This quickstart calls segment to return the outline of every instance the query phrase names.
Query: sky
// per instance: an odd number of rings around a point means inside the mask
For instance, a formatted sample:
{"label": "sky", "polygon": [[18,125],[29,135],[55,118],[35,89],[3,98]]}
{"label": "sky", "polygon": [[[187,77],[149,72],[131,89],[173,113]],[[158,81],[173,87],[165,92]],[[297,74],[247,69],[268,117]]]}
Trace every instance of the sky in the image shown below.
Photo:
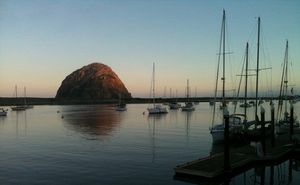
{"label": "sky", "polygon": [[[255,0],[251,1],[221,0],[125,0],[9,0],[0,0],[0,97],[9,97],[14,96],[14,88],[16,84],[21,95],[25,86],[27,90],[27,96],[38,97],[54,97],[63,79],[73,71],[94,62],[104,63],[112,68],[117,74],[134,97],[149,97],[152,73],[152,65],[155,61],[156,94],[161,97],[173,95],[184,96],[187,78],[190,80],[191,96],[213,96],[216,79],[217,63],[223,8],[226,12],[226,52],[231,52],[226,57],[226,88],[229,93],[234,93],[229,89],[237,89],[238,80],[245,52],[246,41],[250,43],[249,50],[250,66],[256,66],[257,17],[261,16],[261,31],[260,68],[272,67],[272,70],[260,71],[260,92],[278,94],[285,48],[285,41],[289,40],[290,83],[296,93],[300,94],[300,31],[300,0]],[[253,90],[255,79],[250,78],[249,92]]]}

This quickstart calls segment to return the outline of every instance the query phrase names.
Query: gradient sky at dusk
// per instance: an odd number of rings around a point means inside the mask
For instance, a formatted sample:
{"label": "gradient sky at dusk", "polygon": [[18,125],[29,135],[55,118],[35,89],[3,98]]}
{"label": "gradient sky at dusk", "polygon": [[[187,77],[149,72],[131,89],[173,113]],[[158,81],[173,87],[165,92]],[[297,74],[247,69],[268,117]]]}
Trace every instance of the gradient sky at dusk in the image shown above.
{"label": "gradient sky at dusk", "polygon": [[183,96],[186,84],[186,78],[190,79],[191,90],[193,95],[197,87],[198,96],[212,95],[215,79],[222,13],[223,7],[226,11],[227,17],[227,31],[229,51],[234,53],[227,57],[228,62],[228,88],[232,88],[235,80],[235,75],[239,73],[247,40],[250,45],[250,58],[253,68],[255,63],[256,53],[256,42],[257,16],[261,17],[262,34],[261,63],[262,67],[272,66],[272,70],[262,73],[261,85],[270,87],[272,75],[272,87],[274,92],[279,90],[280,76],[285,46],[285,39],[289,40],[289,58],[292,63],[291,76],[296,93],[300,93],[300,1],[296,0],[281,1],[277,0],[232,1],[176,0],[84,0],[0,0],[0,96],[14,96],[14,85],[18,86],[20,91],[26,86],[28,96],[45,97],[54,97],[58,88],[65,76],[87,64],[95,62],[101,62],[110,66],[119,76],[134,97],[148,97],[150,89],[152,70],[152,62],[156,63],[156,89],[158,96],[163,96],[165,87],[169,96],[169,89],[178,90],[178,95]]}

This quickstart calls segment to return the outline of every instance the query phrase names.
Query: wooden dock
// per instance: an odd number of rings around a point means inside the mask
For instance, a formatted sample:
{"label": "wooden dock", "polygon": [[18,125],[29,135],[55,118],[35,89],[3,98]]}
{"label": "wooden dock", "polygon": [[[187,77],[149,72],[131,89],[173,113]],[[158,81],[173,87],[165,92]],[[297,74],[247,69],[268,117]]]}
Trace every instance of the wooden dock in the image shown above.
{"label": "wooden dock", "polygon": [[258,155],[258,150],[254,147],[249,145],[234,149],[230,150],[230,158],[229,162],[230,166],[230,169],[224,171],[224,152],[219,153],[181,165],[178,166],[174,169],[176,173],[175,177],[182,178],[182,177],[192,179],[190,178],[210,179],[212,180],[227,177],[232,177],[244,171],[252,168],[257,166],[268,165],[276,165],[290,158],[297,153],[299,154],[299,135],[295,135],[291,141],[289,135],[282,135],[277,137],[275,142],[275,146],[272,146],[270,141],[266,141],[266,151],[264,155]]}

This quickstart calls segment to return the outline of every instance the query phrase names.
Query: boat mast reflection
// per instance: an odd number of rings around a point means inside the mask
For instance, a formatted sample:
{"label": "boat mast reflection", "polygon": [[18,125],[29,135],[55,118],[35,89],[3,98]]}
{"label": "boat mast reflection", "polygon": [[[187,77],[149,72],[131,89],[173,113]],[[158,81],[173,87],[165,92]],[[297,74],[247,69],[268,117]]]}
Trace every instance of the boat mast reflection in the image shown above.
{"label": "boat mast reflection", "polygon": [[185,127],[186,125],[185,129],[186,133],[186,137],[187,145],[189,145],[189,141],[190,129],[190,124],[192,113],[193,112],[187,111],[183,113],[187,114],[185,116]]}
{"label": "boat mast reflection", "polygon": [[27,115],[26,111],[18,112],[20,111],[15,111],[11,113],[14,114],[15,114],[15,129],[16,137],[22,136],[21,135],[21,134],[25,136],[27,135]]}

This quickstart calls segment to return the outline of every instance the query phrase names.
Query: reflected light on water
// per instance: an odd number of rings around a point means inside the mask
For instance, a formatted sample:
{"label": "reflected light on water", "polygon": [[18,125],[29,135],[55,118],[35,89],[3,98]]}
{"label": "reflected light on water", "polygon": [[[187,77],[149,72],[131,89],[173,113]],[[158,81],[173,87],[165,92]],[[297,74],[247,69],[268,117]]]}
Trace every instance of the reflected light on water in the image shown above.
{"label": "reflected light on water", "polygon": [[[24,112],[15,112],[9,111],[7,117],[0,118],[0,167],[0,184],[106,184],[178,184],[182,185],[188,183],[173,179],[175,166],[222,151],[223,147],[214,146],[209,131],[212,118],[212,107],[207,103],[201,102],[193,112],[183,112],[179,110],[170,110],[168,114],[162,115],[150,115],[146,114],[147,104],[128,104],[126,112],[116,112],[114,105],[81,105],[59,106],[37,106]],[[253,168],[245,173],[231,179],[229,184],[243,184],[245,176],[247,184],[252,184],[256,180],[260,178]],[[299,162],[293,162],[293,179],[290,184],[296,184],[300,182],[299,170]],[[280,166],[274,166],[274,185],[283,181],[275,176],[284,174],[275,171],[289,165],[285,162]],[[267,166],[265,174],[267,180],[270,175],[270,170]],[[295,113],[299,116],[299,102],[295,106]],[[249,114],[253,113],[254,108],[249,108]],[[285,183],[289,176],[284,175]],[[266,114],[269,106],[265,105]],[[228,109],[232,112],[232,106]],[[238,112],[244,110],[238,108]],[[216,111],[221,114],[221,110]]]}

